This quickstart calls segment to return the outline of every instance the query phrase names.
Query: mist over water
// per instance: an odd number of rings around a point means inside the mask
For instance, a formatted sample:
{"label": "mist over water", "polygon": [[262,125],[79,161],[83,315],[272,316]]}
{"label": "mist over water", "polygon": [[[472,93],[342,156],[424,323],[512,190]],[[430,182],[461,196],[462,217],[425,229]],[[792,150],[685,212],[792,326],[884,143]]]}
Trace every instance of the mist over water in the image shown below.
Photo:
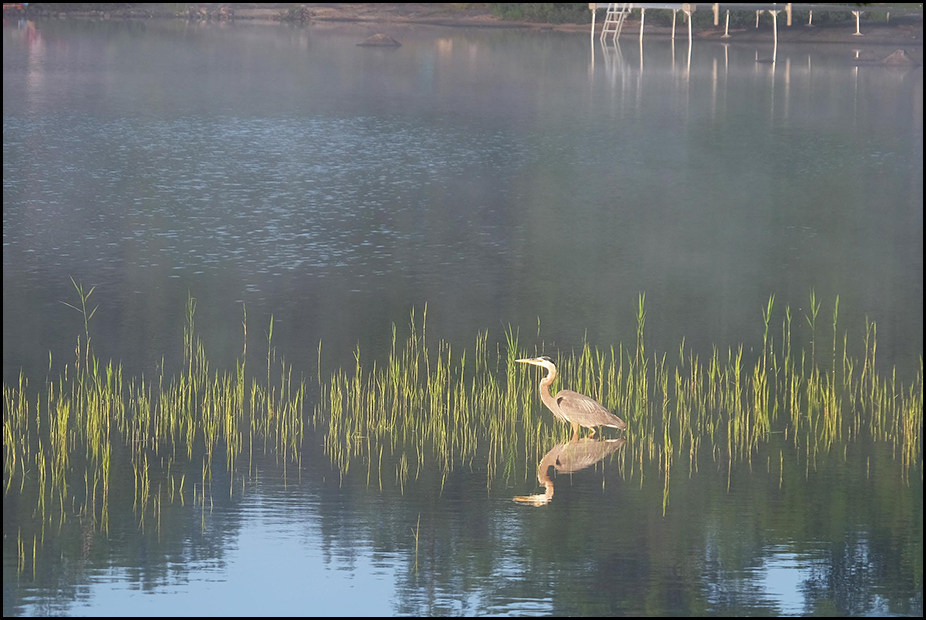
{"label": "mist over water", "polygon": [[[367,364],[388,356],[394,323],[407,334],[410,310],[427,308],[427,338],[470,350],[478,332],[487,330],[492,351],[512,325],[524,346],[568,354],[584,345],[636,347],[637,294],[646,293],[646,350],[677,357],[680,343],[704,358],[742,343],[750,360],[762,346],[762,312],[775,294],[774,331],[788,306],[794,316],[796,343],[811,342],[805,319],[812,290],[821,302],[827,340],[835,298],[850,351],[861,358],[866,319],[877,322],[878,365],[908,385],[921,369],[923,330],[923,70],[852,65],[850,45],[781,45],[775,65],[754,62],[771,51],[752,44],[696,42],[692,49],[656,39],[603,48],[578,34],[394,26],[388,33],[403,43],[396,51],[358,48],[366,27],[163,23],[55,21],[3,27],[3,377],[15,385],[22,370],[36,390],[73,357],[83,327],[70,278],[94,289],[94,352],[122,363],[127,377],[181,371],[186,298],[196,298],[196,326],[212,366],[233,370],[242,351],[245,308],[252,368],[265,363],[271,314],[275,352],[300,375],[316,376],[319,340],[325,373],[353,366],[356,346]],[[165,505],[162,531],[140,530],[131,505],[131,477],[122,480],[129,502],[114,510],[109,536],[73,519],[46,539],[36,571],[17,571],[17,536],[34,522],[33,507],[4,495],[4,614],[196,613],[453,614],[922,613],[922,456],[905,484],[889,448],[861,445],[808,466],[778,439],[729,473],[707,457],[697,473],[675,476],[665,515],[662,480],[655,469],[644,480],[622,480],[618,453],[590,469],[557,477],[556,496],[546,507],[517,506],[511,497],[536,493],[534,463],[519,453],[513,472],[490,485],[479,461],[445,475],[430,460],[401,488],[394,475],[368,486],[366,462],[344,473],[334,468],[316,436],[297,474],[268,457],[242,481],[218,481],[204,505]]]}

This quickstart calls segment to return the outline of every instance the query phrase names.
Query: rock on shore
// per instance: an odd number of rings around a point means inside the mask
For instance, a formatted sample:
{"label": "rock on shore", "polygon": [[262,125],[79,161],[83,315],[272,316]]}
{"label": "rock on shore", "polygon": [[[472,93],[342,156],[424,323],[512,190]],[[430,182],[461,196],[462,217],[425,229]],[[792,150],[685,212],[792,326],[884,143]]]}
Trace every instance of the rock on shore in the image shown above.
{"label": "rock on shore", "polygon": [[400,47],[401,43],[386,35],[382,34],[375,34],[357,44],[358,46],[377,47]]}

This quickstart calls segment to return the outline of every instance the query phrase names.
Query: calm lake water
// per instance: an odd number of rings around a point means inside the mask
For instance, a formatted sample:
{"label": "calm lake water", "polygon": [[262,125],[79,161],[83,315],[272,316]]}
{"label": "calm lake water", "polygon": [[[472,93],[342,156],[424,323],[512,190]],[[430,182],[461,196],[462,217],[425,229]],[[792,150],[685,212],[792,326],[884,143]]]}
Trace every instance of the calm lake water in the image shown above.
{"label": "calm lake water", "polygon": [[[743,344],[747,355],[762,347],[763,311],[775,295],[774,330],[790,307],[796,342],[811,343],[805,320],[813,291],[830,332],[835,301],[850,353],[862,357],[866,320],[876,322],[878,365],[908,387],[923,370],[923,70],[853,65],[850,45],[782,45],[774,66],[765,45],[683,42],[627,39],[620,49],[589,46],[588,35],[390,26],[403,47],[389,51],[355,46],[373,31],[357,26],[75,22],[60,20],[3,26],[3,379],[13,385],[22,371],[36,390],[70,361],[84,328],[71,278],[93,290],[90,329],[96,354],[122,362],[127,377],[180,371],[187,297],[196,298],[196,326],[213,367],[233,369],[243,345],[242,322],[247,311],[249,365],[265,364],[271,315],[275,353],[305,377],[325,372],[352,367],[357,346],[367,361],[386,359],[395,323],[406,334],[410,311],[427,312],[427,335],[464,351],[483,330],[493,351],[510,325],[526,346],[567,353],[586,344],[635,347],[638,294],[646,293],[646,350],[678,358],[679,344],[702,356]],[[536,463],[522,457],[504,472],[491,473],[476,459],[445,474],[428,460],[407,480],[370,481],[362,459],[345,472],[333,466],[319,434],[308,433],[299,467],[268,457],[245,466],[249,475],[213,480],[211,496],[163,504],[156,526],[133,513],[133,477],[116,472],[108,533],[75,517],[49,525],[13,488],[4,494],[3,615],[742,614],[913,614],[923,613],[923,520],[922,449],[907,472],[889,445],[861,439],[809,461],[785,436],[773,434],[750,462],[718,463],[707,452],[696,471],[628,476],[618,449],[587,469],[555,476],[556,496],[543,507],[514,503],[512,497],[538,493]],[[865,47],[860,54],[881,58],[895,50]]]}

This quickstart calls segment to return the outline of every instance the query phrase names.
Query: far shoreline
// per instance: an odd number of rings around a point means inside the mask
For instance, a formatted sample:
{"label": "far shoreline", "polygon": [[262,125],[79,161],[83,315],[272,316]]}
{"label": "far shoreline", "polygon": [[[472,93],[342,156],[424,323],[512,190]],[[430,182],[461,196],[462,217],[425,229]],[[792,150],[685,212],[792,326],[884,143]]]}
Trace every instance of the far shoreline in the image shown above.
{"label": "far shoreline", "polygon": [[[178,4],[152,3],[135,5],[38,3],[28,5],[24,11],[4,11],[5,21],[19,15],[28,19],[95,19],[104,20],[179,19],[191,21],[261,21],[303,24],[340,22],[375,27],[376,31],[388,33],[391,27],[414,25],[460,28],[522,29],[591,35],[591,13],[587,24],[518,21],[504,20],[492,15],[487,5],[452,5],[431,3],[385,4],[340,3],[336,4],[255,4],[241,3],[219,4]],[[809,28],[800,16],[791,27],[785,26],[783,16],[779,16],[778,43],[849,43],[861,46],[877,45],[914,46],[921,48],[923,43],[923,14],[914,12],[894,16],[890,22],[862,20],[862,36],[855,36],[854,20],[832,23],[818,23]],[[773,34],[769,16],[763,15],[759,28],[746,27],[730,28],[730,38],[723,38],[724,26],[695,24],[692,34],[694,39],[730,42],[772,42]],[[645,24],[644,37],[669,38],[671,27]],[[625,23],[622,38],[638,40],[640,21],[632,18]],[[687,23],[680,16],[676,32],[676,40],[687,39]],[[602,22],[600,8],[594,38],[598,36]]]}

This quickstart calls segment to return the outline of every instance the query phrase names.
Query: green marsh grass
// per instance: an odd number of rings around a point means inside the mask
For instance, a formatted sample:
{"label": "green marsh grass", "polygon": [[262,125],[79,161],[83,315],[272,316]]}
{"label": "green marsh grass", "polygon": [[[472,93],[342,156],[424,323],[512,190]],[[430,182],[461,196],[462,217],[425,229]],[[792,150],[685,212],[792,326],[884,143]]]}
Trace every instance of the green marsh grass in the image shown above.
{"label": "green marsh grass", "polygon": [[[25,568],[29,536],[40,546],[46,528],[60,528],[72,518],[108,533],[115,477],[129,471],[138,528],[160,531],[167,503],[199,507],[203,529],[216,492],[233,494],[255,475],[257,457],[274,459],[287,479],[300,476],[305,450],[323,450],[343,481],[355,466],[371,488],[392,484],[401,491],[428,470],[439,471],[443,481],[458,468],[485,473],[486,485],[525,483],[549,447],[569,439],[572,431],[543,407],[538,396],[539,372],[514,360],[546,353],[560,370],[552,391],[567,387],[591,396],[625,419],[627,447],[610,457],[624,480],[642,486],[654,476],[663,487],[663,512],[670,508],[673,476],[692,476],[707,465],[726,472],[728,483],[736,466],[772,468],[771,456],[755,463],[761,447],[775,439],[782,481],[785,443],[798,455],[808,476],[820,458],[861,439],[889,444],[903,480],[922,472],[923,362],[908,386],[897,381],[896,370],[877,367],[877,327],[867,321],[859,360],[851,356],[849,333],[839,333],[839,299],[834,303],[830,335],[818,320],[821,307],[812,292],[806,333],[799,333],[788,306],[776,320],[774,296],[762,310],[762,341],[751,358],[744,353],[753,347],[714,348],[706,355],[680,344],[677,352],[650,352],[647,347],[645,295],[638,296],[636,343],[599,348],[585,342],[576,351],[549,350],[540,333],[526,346],[515,326],[504,330],[502,341],[492,341],[487,331],[478,332],[471,347],[457,347],[427,333],[427,310],[412,312],[403,336],[394,324],[387,358],[370,360],[358,345],[351,368],[325,369],[321,342],[311,393],[305,375],[276,354],[271,317],[266,334],[266,367],[253,374],[248,363],[248,318],[244,307],[242,355],[231,372],[212,368],[195,328],[196,299],[188,298],[183,339],[183,371],[175,376],[140,377],[125,379],[120,365],[101,361],[91,348],[93,310],[88,310],[89,291],[74,283],[85,328],[75,347],[74,361],[55,371],[50,359],[48,376],[36,390],[21,372],[15,385],[3,385],[4,494],[32,506],[34,530],[20,532],[20,572]],[[223,467],[228,488],[218,488],[215,475]],[[808,338],[809,351],[794,344]]]}
{"label": "green marsh grass", "polygon": [[[812,292],[808,317],[810,351],[793,349],[791,308],[785,308],[779,339],[773,326],[774,296],[763,310],[762,345],[755,359],[747,359],[742,345],[722,351],[715,347],[706,363],[681,343],[677,358],[648,353],[645,342],[645,297],[638,297],[637,346],[631,350],[584,346],[576,352],[550,352],[560,372],[552,390],[567,386],[596,398],[628,421],[628,445],[621,468],[626,478],[642,481],[651,475],[663,476],[667,495],[670,474],[679,458],[692,476],[706,459],[731,472],[737,462],[753,467],[753,460],[773,433],[784,435],[803,456],[809,473],[819,456],[862,435],[893,445],[905,477],[922,465],[922,367],[909,387],[898,386],[893,368],[888,379],[875,370],[876,326],[867,326],[861,363],[848,354],[849,337],[838,332],[838,297],[832,313],[831,352],[819,366],[820,303]],[[522,348],[516,328],[505,330],[504,347],[489,348],[487,334],[478,333],[474,347],[455,358],[446,342],[426,347],[424,319],[419,325],[413,313],[406,341],[400,346],[393,326],[392,348],[386,364],[366,363],[357,350],[352,371],[336,370],[328,382],[320,381],[321,394],[313,419],[327,435],[325,447],[334,465],[346,474],[352,462],[366,463],[368,481],[383,478],[371,470],[382,463],[384,452],[417,475],[430,458],[447,472],[462,464],[484,467],[489,485],[498,479],[510,484],[519,471],[526,476],[550,442],[566,439],[569,430],[541,407],[537,392],[539,376],[514,363],[514,359],[540,354],[544,347]]]}

